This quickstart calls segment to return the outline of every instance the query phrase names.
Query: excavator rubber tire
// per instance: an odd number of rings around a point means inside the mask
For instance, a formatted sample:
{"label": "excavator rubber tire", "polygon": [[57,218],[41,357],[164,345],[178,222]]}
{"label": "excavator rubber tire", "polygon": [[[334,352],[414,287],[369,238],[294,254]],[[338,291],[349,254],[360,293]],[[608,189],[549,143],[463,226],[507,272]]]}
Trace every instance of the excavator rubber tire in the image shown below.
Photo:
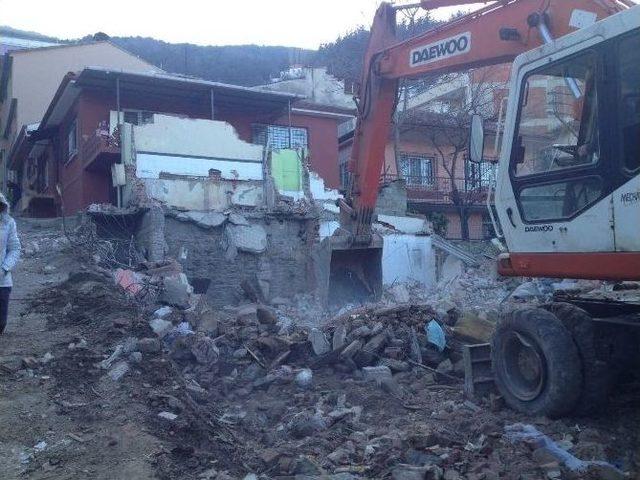
{"label": "excavator rubber tire", "polygon": [[[492,340],[492,361],[495,383],[508,405],[515,410],[532,416],[543,415],[553,418],[561,417],[570,413],[577,403],[581,393],[583,381],[580,354],[570,332],[555,315],[545,309],[528,307],[507,313],[498,324]],[[514,371],[513,360],[509,358],[509,345],[513,344],[514,337],[525,339],[535,350],[542,363],[543,379],[540,383],[540,389],[534,398],[523,399],[517,392],[519,387],[511,378],[509,371]]]}
{"label": "excavator rubber tire", "polygon": [[554,314],[570,332],[578,348],[582,365],[582,374],[583,380],[580,397],[572,413],[579,416],[593,415],[602,410],[606,405],[615,383],[615,377],[612,371],[610,363],[598,358],[597,352],[595,327],[590,315],[582,309],[572,304],[561,302],[555,302],[541,307]]}

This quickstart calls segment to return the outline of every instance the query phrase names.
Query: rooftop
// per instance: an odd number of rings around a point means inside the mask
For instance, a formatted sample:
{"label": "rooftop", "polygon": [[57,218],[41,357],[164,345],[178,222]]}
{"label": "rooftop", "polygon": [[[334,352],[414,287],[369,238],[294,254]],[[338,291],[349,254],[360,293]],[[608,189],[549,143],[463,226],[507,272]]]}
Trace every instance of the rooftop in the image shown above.
{"label": "rooftop", "polygon": [[221,107],[232,109],[236,111],[249,110],[269,112],[287,108],[289,103],[304,98],[297,95],[279,92],[269,92],[241,86],[227,84],[190,77],[164,73],[141,73],[97,67],[89,67],[76,74],[71,72],[65,76],[41,122],[41,130],[58,124],[75,100],[80,91],[85,88],[110,90],[115,92],[118,85],[121,93],[137,95],[157,95],[166,98],[185,98],[208,105],[213,101],[216,108]]}

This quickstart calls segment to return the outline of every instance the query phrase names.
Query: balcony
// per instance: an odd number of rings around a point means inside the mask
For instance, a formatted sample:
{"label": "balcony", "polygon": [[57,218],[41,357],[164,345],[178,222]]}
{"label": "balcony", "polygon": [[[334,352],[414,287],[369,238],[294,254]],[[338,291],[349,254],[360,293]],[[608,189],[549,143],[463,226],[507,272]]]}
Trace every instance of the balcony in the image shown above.
{"label": "balcony", "polygon": [[[381,186],[401,178],[405,180],[408,200],[413,203],[418,203],[438,205],[447,205],[462,204],[470,206],[485,204],[490,183],[490,178],[483,178],[477,177],[465,178],[434,176],[402,176],[386,174],[381,177]],[[459,196],[457,203],[455,195]]]}
{"label": "balcony", "polygon": [[80,155],[85,169],[95,171],[110,171],[111,164],[119,160],[120,154],[119,135],[115,131],[111,136],[107,130],[98,127],[93,135],[88,136],[81,144]]}

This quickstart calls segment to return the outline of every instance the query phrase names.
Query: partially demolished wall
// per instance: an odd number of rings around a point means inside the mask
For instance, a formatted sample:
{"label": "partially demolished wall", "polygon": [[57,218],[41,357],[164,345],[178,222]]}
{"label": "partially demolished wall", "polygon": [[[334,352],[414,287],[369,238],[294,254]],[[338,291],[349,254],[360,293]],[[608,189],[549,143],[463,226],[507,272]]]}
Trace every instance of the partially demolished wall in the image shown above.
{"label": "partially demolished wall", "polygon": [[165,236],[169,256],[177,259],[182,265],[185,273],[190,280],[198,279],[211,281],[206,296],[210,304],[219,307],[235,304],[243,297],[255,295],[260,301],[269,301],[277,297],[290,297],[295,294],[309,291],[313,280],[309,274],[307,262],[317,229],[317,220],[313,218],[287,215],[264,215],[256,214],[244,216],[229,214],[221,225],[210,227],[188,218],[172,213],[166,217]]}

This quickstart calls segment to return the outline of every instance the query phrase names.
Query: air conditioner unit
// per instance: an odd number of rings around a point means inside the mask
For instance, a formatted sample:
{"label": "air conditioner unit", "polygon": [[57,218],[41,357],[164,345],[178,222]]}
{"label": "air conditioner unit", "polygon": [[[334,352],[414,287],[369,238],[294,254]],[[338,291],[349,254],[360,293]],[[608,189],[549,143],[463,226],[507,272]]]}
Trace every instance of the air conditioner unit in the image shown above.
{"label": "air conditioner unit", "polygon": [[112,165],[111,171],[112,175],[112,183],[114,187],[117,187],[126,185],[125,165],[121,163],[117,163]]}

